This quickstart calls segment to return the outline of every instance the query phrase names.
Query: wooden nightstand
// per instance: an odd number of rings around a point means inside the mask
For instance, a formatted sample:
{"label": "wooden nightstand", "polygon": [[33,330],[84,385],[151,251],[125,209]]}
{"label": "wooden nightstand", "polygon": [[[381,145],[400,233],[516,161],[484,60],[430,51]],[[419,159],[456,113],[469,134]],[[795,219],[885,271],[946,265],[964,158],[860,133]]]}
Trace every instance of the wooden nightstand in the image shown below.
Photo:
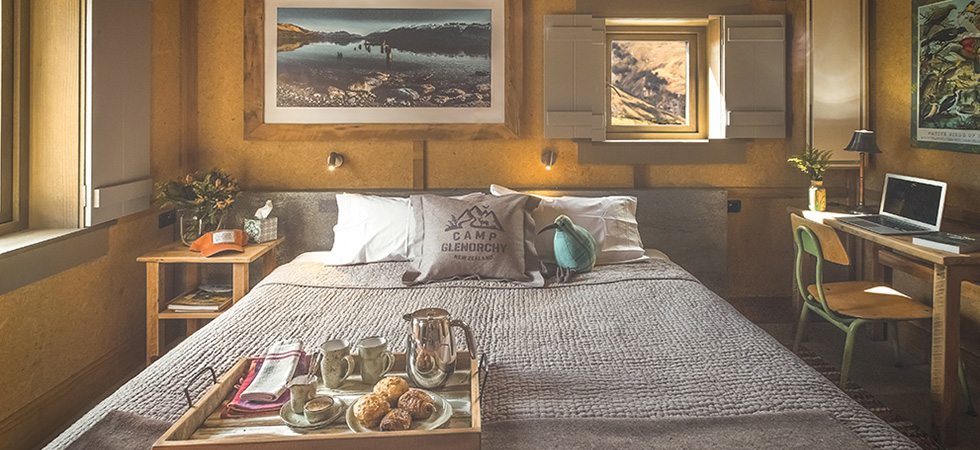
{"label": "wooden nightstand", "polygon": [[[232,301],[236,302],[244,296],[250,288],[250,264],[262,260],[262,277],[267,276],[277,266],[276,249],[285,239],[280,239],[260,244],[248,244],[243,253],[228,252],[210,257],[203,257],[199,253],[191,251],[179,242],[168,245],[141,256],[136,260],[146,264],[147,289],[146,294],[146,360],[148,364],[160,356],[161,333],[163,329],[160,324],[165,320],[182,320],[186,322],[188,336],[194,332],[208,320],[218,317],[223,312],[174,312],[166,310],[168,302],[198,288],[201,277],[201,264],[226,264],[232,266]],[[182,270],[183,288],[175,289],[166,289],[174,280],[177,270]]]}

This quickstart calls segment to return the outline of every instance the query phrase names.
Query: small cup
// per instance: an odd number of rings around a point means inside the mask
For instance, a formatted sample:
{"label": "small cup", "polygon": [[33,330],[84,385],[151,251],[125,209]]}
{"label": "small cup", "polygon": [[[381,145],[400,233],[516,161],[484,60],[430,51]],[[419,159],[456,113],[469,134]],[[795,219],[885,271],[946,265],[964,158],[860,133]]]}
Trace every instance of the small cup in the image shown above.
{"label": "small cup", "polygon": [[387,350],[387,341],[384,337],[376,336],[362,338],[357,345],[357,353],[360,360],[360,370],[362,382],[366,384],[373,385],[377,383],[381,378],[391,370],[394,364],[394,356],[391,352]]}
{"label": "small cup", "polygon": [[304,375],[293,378],[288,386],[290,393],[290,406],[295,413],[302,413],[307,402],[316,396],[316,387],[317,379],[315,376]]}
{"label": "small cup", "polygon": [[327,420],[333,411],[336,402],[333,398],[327,395],[321,395],[313,398],[306,402],[303,411],[308,422],[312,424]]}
{"label": "small cup", "polygon": [[320,351],[322,357],[320,361],[320,366],[321,376],[324,384],[327,388],[334,389],[340,387],[347,378],[353,374],[356,364],[354,357],[350,355],[350,349],[351,345],[348,341],[341,339],[336,339],[322,343]]}

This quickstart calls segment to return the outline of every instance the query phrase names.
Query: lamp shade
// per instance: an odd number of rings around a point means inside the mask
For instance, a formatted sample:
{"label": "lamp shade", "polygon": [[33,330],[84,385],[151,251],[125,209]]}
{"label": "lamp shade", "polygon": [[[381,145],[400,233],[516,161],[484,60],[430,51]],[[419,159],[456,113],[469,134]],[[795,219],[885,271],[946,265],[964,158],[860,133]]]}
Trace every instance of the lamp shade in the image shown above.
{"label": "lamp shade", "polygon": [[851,151],[869,154],[876,154],[881,152],[877,145],[875,133],[873,131],[865,130],[856,130],[854,133],[850,142],[845,149],[847,151]]}

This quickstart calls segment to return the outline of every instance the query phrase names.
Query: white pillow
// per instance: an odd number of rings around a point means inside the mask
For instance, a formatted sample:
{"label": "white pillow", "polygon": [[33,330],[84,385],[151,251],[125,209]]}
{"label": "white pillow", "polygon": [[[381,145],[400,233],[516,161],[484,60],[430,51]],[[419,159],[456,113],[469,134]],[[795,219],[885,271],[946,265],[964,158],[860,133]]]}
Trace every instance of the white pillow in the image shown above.
{"label": "white pillow", "polygon": [[[496,185],[491,185],[490,190],[493,195],[500,196],[514,194],[532,195],[541,199],[540,205],[531,213],[539,230],[552,223],[560,215],[565,214],[575,223],[587,229],[596,240],[599,252],[596,265],[605,265],[648,260],[639,233],[636,218],[637,198],[629,196],[614,196],[594,198],[565,196],[561,197],[551,197],[524,193]],[[539,234],[536,239],[536,247],[540,260],[548,262],[555,262],[553,245],[554,231]]]}
{"label": "white pillow", "polygon": [[387,197],[345,193],[336,195],[338,210],[338,222],[334,228],[334,246],[330,252],[321,256],[318,260],[329,265],[349,265],[388,261],[407,261],[413,259],[411,240],[414,235],[414,219],[409,198]]}

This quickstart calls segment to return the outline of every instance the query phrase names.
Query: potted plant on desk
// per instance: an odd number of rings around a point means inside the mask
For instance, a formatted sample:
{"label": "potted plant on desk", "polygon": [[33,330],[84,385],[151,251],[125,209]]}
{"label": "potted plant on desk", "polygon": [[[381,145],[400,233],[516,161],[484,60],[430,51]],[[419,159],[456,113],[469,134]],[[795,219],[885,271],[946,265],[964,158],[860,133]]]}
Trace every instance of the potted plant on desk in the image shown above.
{"label": "potted plant on desk", "polygon": [[809,176],[811,183],[809,190],[809,209],[815,211],[825,211],[827,206],[827,194],[824,185],[824,176],[829,166],[832,155],[831,151],[824,151],[808,145],[806,149],[801,153],[790,157],[787,162]]}
{"label": "potted plant on desk", "polygon": [[237,181],[224,171],[217,169],[206,171],[199,171],[179,179],[159,184],[156,188],[155,200],[158,206],[175,208],[178,213],[178,219],[181,241],[188,246],[201,236],[209,232],[221,229],[226,214],[234,203],[240,189]]}

